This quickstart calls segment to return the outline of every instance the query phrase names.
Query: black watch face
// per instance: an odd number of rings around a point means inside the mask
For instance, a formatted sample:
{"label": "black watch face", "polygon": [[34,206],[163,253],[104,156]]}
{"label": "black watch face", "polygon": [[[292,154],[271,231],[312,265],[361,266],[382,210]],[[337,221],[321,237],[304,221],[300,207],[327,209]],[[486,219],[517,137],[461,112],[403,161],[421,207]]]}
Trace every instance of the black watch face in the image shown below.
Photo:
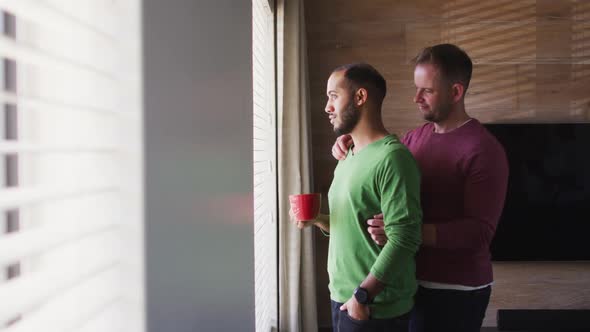
{"label": "black watch face", "polygon": [[357,301],[362,304],[368,304],[368,293],[365,289],[361,288],[357,288],[354,294]]}

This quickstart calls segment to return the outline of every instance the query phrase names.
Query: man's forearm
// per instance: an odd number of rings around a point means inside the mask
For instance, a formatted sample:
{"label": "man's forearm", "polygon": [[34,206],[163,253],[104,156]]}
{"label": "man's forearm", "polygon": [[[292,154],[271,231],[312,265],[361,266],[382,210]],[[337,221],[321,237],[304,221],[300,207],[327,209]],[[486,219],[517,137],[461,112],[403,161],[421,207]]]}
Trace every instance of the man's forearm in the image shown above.
{"label": "man's forearm", "polygon": [[325,232],[329,233],[330,228],[329,223],[329,219],[330,219],[329,215],[319,214],[317,218],[314,221],[314,225],[315,225],[320,228]]}
{"label": "man's forearm", "polygon": [[370,299],[374,300],[376,296],[385,288],[385,284],[378,279],[370,273],[369,273],[365,279],[359,286],[365,289],[366,289],[369,294]]}

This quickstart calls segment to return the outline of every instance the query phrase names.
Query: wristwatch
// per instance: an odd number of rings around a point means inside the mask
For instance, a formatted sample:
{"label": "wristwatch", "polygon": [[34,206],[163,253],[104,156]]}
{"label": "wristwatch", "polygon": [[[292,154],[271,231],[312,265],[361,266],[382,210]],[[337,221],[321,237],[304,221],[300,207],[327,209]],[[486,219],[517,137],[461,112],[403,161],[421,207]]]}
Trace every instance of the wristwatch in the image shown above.
{"label": "wristwatch", "polygon": [[355,289],[353,293],[355,298],[360,304],[367,305],[373,302],[371,300],[368,292],[366,289],[359,286]]}

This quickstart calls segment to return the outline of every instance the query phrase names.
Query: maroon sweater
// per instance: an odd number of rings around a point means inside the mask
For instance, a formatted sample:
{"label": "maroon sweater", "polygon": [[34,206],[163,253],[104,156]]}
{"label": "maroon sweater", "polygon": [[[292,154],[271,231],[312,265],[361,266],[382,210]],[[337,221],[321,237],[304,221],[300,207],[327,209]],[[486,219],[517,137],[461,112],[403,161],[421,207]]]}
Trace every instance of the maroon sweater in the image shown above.
{"label": "maroon sweater", "polygon": [[421,201],[423,212],[423,222],[437,224],[437,240],[436,247],[422,246],[417,255],[417,278],[424,281],[475,286],[484,285],[493,281],[489,247],[502,211],[507,187],[508,175],[508,166],[504,149],[497,141],[475,118],[451,132],[441,134],[434,133],[434,124],[428,123],[406,134],[403,141],[413,154],[419,165],[422,177],[421,192]]}

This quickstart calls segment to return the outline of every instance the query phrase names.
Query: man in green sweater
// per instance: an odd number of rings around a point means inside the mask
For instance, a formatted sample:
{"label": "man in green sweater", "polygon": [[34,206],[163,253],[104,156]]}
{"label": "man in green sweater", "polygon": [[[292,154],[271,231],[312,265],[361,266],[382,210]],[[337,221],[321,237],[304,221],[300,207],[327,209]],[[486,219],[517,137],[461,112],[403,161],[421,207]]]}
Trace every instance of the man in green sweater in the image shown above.
{"label": "man in green sweater", "polygon": [[[328,194],[330,215],[323,215],[312,221],[295,221],[299,228],[316,225],[329,234],[328,270],[330,279],[329,287],[331,295],[333,328],[335,332],[356,331],[407,331],[408,314],[413,306],[413,298],[416,288],[414,256],[421,242],[420,176],[417,165],[411,154],[395,135],[389,134],[382,122],[381,109],[386,92],[386,82],[380,73],[368,64],[350,64],[335,69],[328,80],[327,89],[328,101],[325,110],[337,135],[350,134],[353,142],[347,158],[339,162],[334,172],[334,178]],[[382,248],[372,240],[366,229],[365,221],[382,210],[384,214],[385,231],[389,240]]]}

